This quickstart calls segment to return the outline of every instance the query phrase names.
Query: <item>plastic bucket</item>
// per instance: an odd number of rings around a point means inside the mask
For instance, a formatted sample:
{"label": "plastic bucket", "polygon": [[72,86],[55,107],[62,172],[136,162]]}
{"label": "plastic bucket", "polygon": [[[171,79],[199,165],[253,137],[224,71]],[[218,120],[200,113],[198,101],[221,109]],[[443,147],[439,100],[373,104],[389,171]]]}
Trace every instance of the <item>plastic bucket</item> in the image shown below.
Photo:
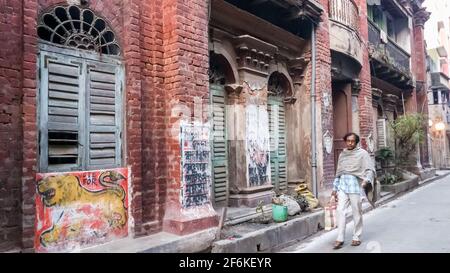
{"label": "plastic bucket", "polygon": [[273,220],[276,222],[283,222],[287,220],[288,215],[288,211],[287,206],[282,205],[272,204],[272,210]]}

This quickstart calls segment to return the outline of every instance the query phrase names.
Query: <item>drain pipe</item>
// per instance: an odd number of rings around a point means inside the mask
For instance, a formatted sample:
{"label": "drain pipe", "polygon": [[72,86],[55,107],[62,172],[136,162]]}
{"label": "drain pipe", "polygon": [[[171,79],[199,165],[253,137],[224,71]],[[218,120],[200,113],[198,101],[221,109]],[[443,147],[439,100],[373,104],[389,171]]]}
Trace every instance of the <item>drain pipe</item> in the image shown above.
{"label": "drain pipe", "polygon": [[316,28],[313,21],[312,23],[311,40],[311,47],[312,69],[311,90],[310,94],[311,102],[311,138],[312,143],[311,148],[311,157],[312,179],[312,185],[313,193],[316,198],[318,197],[317,176],[317,151],[316,143],[317,145],[316,134],[316,92],[315,88],[316,74]]}

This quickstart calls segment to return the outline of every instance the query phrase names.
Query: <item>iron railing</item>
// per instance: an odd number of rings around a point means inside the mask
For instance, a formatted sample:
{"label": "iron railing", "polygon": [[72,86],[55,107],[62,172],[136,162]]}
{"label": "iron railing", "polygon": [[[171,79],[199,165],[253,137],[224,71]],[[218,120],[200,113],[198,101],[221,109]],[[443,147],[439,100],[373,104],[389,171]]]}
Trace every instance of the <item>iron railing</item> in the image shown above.
{"label": "iron railing", "polygon": [[359,19],[358,8],[353,0],[329,0],[329,18],[333,20],[341,23],[347,26],[352,29],[359,34]]}
{"label": "iron railing", "polygon": [[369,42],[373,48],[378,58],[389,63],[398,69],[403,72],[410,72],[410,55],[402,49],[394,42],[390,39],[386,37],[385,41],[382,41],[381,38],[380,30],[374,23],[369,20],[368,23],[368,30]]}

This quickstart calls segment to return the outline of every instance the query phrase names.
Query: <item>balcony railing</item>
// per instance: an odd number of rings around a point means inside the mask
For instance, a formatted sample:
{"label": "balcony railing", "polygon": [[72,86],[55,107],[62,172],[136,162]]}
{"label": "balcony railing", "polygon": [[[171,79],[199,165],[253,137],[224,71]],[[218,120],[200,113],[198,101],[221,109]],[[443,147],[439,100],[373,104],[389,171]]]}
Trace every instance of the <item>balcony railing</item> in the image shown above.
{"label": "balcony railing", "polygon": [[373,48],[374,49],[373,56],[380,60],[384,61],[388,63],[396,68],[400,71],[409,74],[410,72],[410,55],[402,49],[393,41],[386,37],[384,42],[382,42],[381,37],[380,31],[378,27],[374,25],[374,23],[369,20],[368,27],[368,31],[369,41]]}
{"label": "balcony railing", "polygon": [[359,34],[359,18],[357,5],[355,4],[353,0],[329,0],[329,17],[333,20],[341,23],[347,26],[352,29]]}

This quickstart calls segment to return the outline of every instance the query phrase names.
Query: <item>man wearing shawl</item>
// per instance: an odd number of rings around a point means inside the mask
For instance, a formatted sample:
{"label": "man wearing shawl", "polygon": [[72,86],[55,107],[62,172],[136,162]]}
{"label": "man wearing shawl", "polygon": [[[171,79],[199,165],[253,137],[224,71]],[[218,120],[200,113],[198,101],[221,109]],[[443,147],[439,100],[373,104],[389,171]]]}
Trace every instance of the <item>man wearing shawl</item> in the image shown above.
{"label": "man wearing shawl", "polygon": [[[336,172],[336,176],[333,185],[332,197],[338,200],[337,214],[338,220],[338,236],[333,248],[336,249],[342,248],[344,241],[346,221],[345,216],[345,210],[351,204],[353,214],[354,228],[353,237],[351,245],[356,246],[361,244],[360,236],[361,236],[363,223],[362,218],[362,203],[361,199],[362,189],[365,194],[369,196],[367,193],[373,189],[375,174],[376,174],[373,160],[370,157],[369,153],[356,145],[359,143],[359,136],[354,133],[349,133],[343,137],[347,148],[340,153]],[[371,198],[368,198],[372,206]]]}

